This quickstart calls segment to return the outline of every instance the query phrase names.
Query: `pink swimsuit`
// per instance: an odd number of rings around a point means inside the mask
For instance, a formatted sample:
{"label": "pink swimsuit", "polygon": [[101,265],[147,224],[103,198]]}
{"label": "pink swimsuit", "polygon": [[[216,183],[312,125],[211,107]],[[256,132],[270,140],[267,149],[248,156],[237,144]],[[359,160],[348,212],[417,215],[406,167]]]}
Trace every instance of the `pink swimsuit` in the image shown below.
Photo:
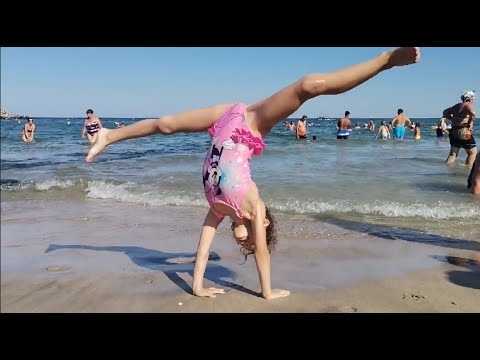
{"label": "pink swimsuit", "polygon": [[244,198],[254,183],[251,178],[250,169],[250,163],[252,155],[260,155],[265,149],[263,139],[252,134],[245,121],[246,104],[238,103],[229,108],[208,131],[212,141],[204,162],[203,171],[203,181],[206,198],[211,207],[212,212],[219,218],[225,217],[213,208],[213,204],[218,203],[224,204],[233,208],[239,218],[243,218],[242,207]]}

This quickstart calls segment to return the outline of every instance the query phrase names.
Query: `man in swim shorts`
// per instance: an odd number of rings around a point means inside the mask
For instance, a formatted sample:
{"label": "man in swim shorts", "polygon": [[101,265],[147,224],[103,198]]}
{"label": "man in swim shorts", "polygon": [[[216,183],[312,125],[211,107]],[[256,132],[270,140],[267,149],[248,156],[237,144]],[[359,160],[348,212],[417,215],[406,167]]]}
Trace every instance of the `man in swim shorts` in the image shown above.
{"label": "man in swim shorts", "polygon": [[461,95],[462,102],[456,104],[451,107],[444,110],[443,115],[444,118],[451,120],[452,126],[449,132],[449,136],[451,148],[449,155],[446,161],[449,164],[454,163],[457,158],[460,148],[464,148],[467,153],[466,165],[472,167],[477,153],[476,144],[472,131],[473,131],[473,124],[475,117],[475,109],[473,103],[476,96],[475,91],[471,90],[468,90]]}
{"label": "man in swim shorts", "polygon": [[398,115],[394,117],[392,121],[393,131],[394,138],[401,139],[403,139],[405,135],[405,130],[406,126],[409,126],[413,122],[403,113],[403,109],[398,109],[397,114]]}
{"label": "man in swim shorts", "polygon": [[345,116],[338,121],[337,126],[338,130],[337,135],[337,139],[348,139],[350,132],[349,130],[351,126],[351,121],[349,117],[350,113],[349,111],[345,111]]}
{"label": "man in swim shorts", "polygon": [[306,115],[305,115],[298,121],[296,135],[297,139],[306,139],[308,138],[307,134],[306,125],[307,118],[308,119]]}

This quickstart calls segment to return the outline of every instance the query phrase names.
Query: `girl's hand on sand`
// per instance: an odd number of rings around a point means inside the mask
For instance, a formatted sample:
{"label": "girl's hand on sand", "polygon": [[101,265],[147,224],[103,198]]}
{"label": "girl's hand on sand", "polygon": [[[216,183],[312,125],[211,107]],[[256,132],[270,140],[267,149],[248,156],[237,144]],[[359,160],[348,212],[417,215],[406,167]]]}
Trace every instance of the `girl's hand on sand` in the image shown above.
{"label": "girl's hand on sand", "polygon": [[215,298],[217,294],[223,294],[225,293],[224,289],[215,288],[211,287],[206,289],[204,288],[197,290],[193,292],[195,296]]}
{"label": "girl's hand on sand", "polygon": [[290,291],[286,290],[276,289],[272,289],[270,293],[268,294],[262,294],[265,299],[269,300],[277,298],[286,297],[290,295]]}

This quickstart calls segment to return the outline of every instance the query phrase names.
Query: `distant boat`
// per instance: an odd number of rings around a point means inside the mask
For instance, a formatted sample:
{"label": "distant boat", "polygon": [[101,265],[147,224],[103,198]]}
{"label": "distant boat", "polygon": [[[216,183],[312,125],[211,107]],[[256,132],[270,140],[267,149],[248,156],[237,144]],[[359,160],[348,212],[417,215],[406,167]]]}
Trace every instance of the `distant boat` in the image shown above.
{"label": "distant boat", "polygon": [[335,118],[331,118],[327,116],[328,117],[320,116],[319,115],[318,120],[324,121],[322,120],[336,120]]}

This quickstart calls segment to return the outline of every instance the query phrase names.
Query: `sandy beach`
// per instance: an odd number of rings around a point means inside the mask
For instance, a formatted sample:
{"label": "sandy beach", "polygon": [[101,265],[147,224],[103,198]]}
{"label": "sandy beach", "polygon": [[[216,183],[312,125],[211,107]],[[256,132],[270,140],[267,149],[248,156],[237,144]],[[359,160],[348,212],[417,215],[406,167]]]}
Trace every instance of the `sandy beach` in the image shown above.
{"label": "sandy beach", "polygon": [[1,312],[195,312],[316,312],[320,313],[419,312],[480,312],[480,242],[473,239],[457,239],[432,233],[424,242],[415,241],[415,232],[398,236],[395,230],[366,224],[363,228],[340,223],[324,223],[319,226],[317,220],[303,215],[278,214],[279,244],[272,256],[272,287],[288,289],[293,293],[287,298],[268,301],[258,297],[259,286],[253,256],[245,263],[228,230],[228,222],[222,223],[213,245],[205,282],[206,286],[224,287],[226,294],[213,299],[195,297],[190,293],[194,256],[200,229],[206,210],[201,208],[179,207],[152,207],[86,199],[82,202],[12,201],[2,203],[1,232]]}

